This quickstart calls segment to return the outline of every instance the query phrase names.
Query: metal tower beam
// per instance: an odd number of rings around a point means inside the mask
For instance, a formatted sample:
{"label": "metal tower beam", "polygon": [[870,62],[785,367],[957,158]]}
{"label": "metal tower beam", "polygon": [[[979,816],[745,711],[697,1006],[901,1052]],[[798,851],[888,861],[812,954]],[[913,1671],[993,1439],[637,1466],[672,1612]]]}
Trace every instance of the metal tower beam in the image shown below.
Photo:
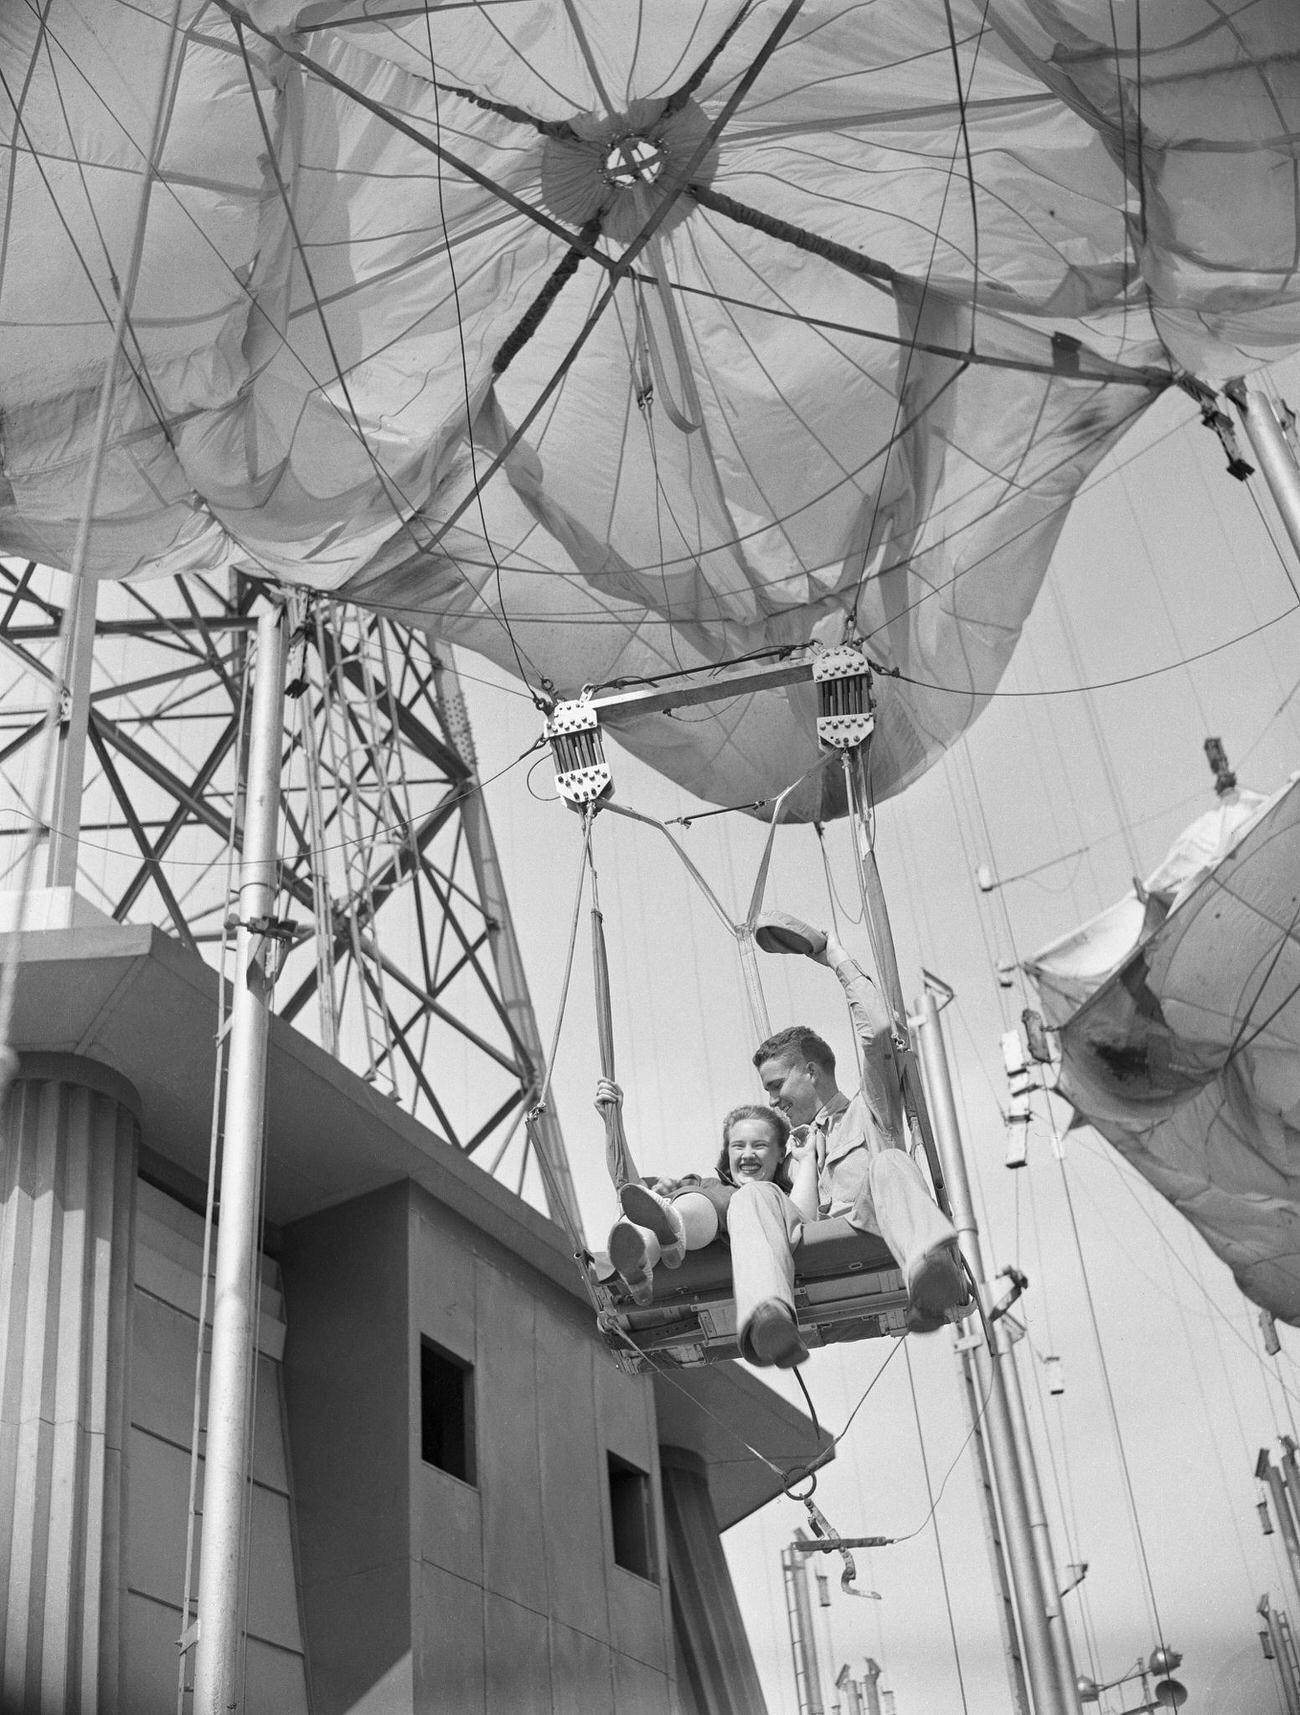
{"label": "metal tower beam", "polygon": [[[276,992],[276,1010],[504,1180],[534,1195],[539,1180],[527,1180],[533,1139],[547,1161],[541,1180],[577,1215],[558,1119],[548,1111],[527,1130],[520,1123],[545,1086],[543,1052],[478,780],[463,704],[423,635],[326,599],[297,599],[290,647],[290,690],[280,743],[282,824],[277,880],[293,923]],[[214,961],[230,930],[232,877],[245,836],[247,659],[264,592],[252,579],[196,576],[143,584],[99,585],[92,660],[79,691],[88,748],[81,787],[52,818],[62,829],[59,860],[83,896],[118,921],[151,921]],[[59,645],[69,580],[34,565],[0,561],[0,807],[0,871],[13,873],[31,815],[37,745],[50,684],[62,677]]]}

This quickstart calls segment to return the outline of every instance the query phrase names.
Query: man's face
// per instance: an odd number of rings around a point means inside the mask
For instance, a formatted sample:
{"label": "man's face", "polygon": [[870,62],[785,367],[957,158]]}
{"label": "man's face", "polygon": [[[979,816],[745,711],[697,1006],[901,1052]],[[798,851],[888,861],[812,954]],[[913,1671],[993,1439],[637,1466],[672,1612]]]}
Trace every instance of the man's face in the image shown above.
{"label": "man's face", "polygon": [[808,1125],[823,1105],[816,1086],[813,1063],[789,1052],[764,1060],[757,1070],[770,1105],[782,1113],[792,1128]]}

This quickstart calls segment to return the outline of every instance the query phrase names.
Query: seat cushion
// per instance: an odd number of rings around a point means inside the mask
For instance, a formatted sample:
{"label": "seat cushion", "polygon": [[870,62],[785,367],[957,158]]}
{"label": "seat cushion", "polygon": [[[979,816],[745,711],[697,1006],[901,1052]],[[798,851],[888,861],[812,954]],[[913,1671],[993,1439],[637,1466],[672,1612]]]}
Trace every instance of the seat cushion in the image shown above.
{"label": "seat cushion", "polygon": [[[807,1224],[795,1253],[796,1286],[842,1275],[896,1270],[898,1265],[882,1239],[854,1228],[845,1217],[834,1217]],[[671,1271],[660,1266],[654,1272],[654,1303],[671,1303],[685,1296],[731,1296],[731,1262],[728,1244],[720,1238],[704,1248],[688,1252],[680,1268]],[[604,1256],[596,1258],[598,1274],[621,1299],[621,1283]]]}

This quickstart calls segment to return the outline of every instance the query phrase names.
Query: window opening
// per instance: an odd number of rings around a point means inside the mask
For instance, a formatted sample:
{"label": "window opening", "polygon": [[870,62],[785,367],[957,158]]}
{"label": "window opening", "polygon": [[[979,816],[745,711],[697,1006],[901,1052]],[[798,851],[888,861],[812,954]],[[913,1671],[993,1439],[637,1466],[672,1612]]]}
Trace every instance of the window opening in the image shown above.
{"label": "window opening", "polygon": [[608,1456],[608,1476],[614,1555],[615,1563],[648,1580],[657,1581],[653,1525],[653,1500],[649,1474],[612,1454]]}
{"label": "window opening", "polygon": [[421,1452],[422,1460],[471,1485],[476,1483],[474,1432],[473,1366],[451,1355],[427,1339],[422,1337],[420,1363],[421,1409]]}

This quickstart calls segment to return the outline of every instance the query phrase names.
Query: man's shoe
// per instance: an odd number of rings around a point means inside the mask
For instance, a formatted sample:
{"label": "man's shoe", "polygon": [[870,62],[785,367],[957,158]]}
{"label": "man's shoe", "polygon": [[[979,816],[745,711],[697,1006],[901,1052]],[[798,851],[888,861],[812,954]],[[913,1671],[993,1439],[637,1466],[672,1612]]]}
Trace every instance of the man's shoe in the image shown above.
{"label": "man's shoe", "polygon": [[820,954],[826,947],[826,933],[782,911],[772,910],[758,915],[753,926],[753,938],[761,950],[770,953],[812,956]]}
{"label": "man's shoe", "polygon": [[742,1344],[742,1355],[758,1366],[773,1366],[784,1369],[793,1368],[807,1360],[808,1352],[790,1308],[778,1300],[769,1300],[758,1305],[749,1322]]}
{"label": "man's shoe", "polygon": [[678,1268],[683,1261],[686,1250],[686,1235],[681,1219],[670,1202],[642,1183],[633,1182],[621,1187],[619,1194],[621,1207],[629,1220],[653,1233],[660,1243],[660,1260],[667,1268]]}
{"label": "man's shoe", "polygon": [[611,1264],[627,1285],[635,1303],[643,1306],[649,1304],[653,1299],[652,1263],[647,1242],[652,1236],[630,1221],[625,1219],[617,1222],[611,1230],[608,1243],[608,1252]]}
{"label": "man's shoe", "polygon": [[936,1247],[924,1255],[914,1269],[908,1283],[908,1305],[905,1321],[909,1333],[923,1334],[936,1331],[949,1321],[947,1311],[964,1307],[970,1300],[960,1258],[954,1243],[950,1242]]}

